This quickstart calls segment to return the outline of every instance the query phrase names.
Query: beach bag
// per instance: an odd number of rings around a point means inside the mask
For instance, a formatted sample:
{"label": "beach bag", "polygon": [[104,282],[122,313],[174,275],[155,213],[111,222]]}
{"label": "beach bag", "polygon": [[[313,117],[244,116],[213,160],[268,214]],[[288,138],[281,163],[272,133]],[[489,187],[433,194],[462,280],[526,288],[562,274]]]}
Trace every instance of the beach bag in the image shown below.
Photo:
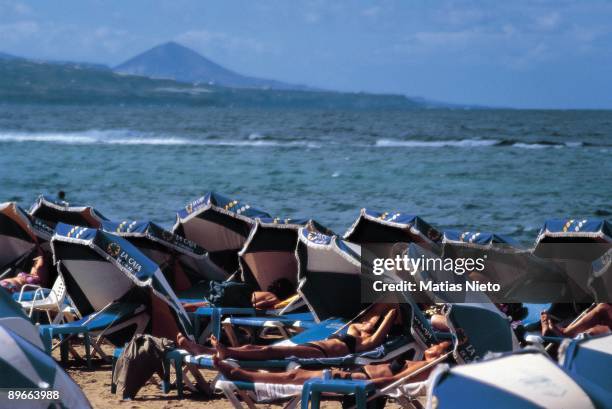
{"label": "beach bag", "polygon": [[117,394],[124,399],[133,399],[138,392],[152,376],[155,372],[163,379],[164,370],[169,370],[169,368],[164,368],[165,363],[164,359],[165,351],[171,348],[175,348],[175,343],[165,338],[159,338],[148,335],[139,334],[134,336],[130,342],[124,348],[116,363],[115,370],[113,374],[113,382],[117,387]]}
{"label": "beach bag", "polygon": [[253,287],[245,283],[228,281],[222,282],[210,281],[210,289],[209,300],[212,306],[219,307],[252,307],[251,302],[251,296],[254,290]]}

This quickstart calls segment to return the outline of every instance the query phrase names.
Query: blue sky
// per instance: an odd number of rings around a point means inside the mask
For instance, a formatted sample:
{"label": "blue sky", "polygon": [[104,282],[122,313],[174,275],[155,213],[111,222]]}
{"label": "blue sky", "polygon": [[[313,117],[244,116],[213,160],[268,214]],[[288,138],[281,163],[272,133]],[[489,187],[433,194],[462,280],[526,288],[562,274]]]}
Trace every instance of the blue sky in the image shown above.
{"label": "blue sky", "polygon": [[106,1],[68,0],[48,1],[0,0],[0,51],[31,57],[99,62],[114,65],[159,43],[174,40],[192,48],[213,60],[240,73],[339,90],[399,93],[450,102],[516,107],[577,108],[612,108],[612,1],[588,0],[439,1],[429,0],[332,1],[234,0],[213,1],[193,0]]}

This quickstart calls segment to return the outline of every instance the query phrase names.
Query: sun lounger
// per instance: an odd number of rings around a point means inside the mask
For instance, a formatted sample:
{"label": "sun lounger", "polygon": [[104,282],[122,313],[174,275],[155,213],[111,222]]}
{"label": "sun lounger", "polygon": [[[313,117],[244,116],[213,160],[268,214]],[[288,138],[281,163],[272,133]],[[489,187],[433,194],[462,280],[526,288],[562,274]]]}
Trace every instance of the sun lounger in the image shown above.
{"label": "sun lounger", "polygon": [[560,357],[560,362],[563,368],[567,373],[576,383],[580,385],[593,401],[598,409],[608,409],[612,408],[612,335],[605,335],[596,337],[582,337],[578,339],[570,340],[565,340],[561,348]]}
{"label": "sun lounger", "polygon": [[[147,321],[146,317],[141,317],[145,312],[144,306],[139,304],[121,303],[112,303],[106,308],[74,322],[56,325],[40,325],[39,330],[47,353],[51,354],[52,350],[59,346],[61,350],[61,361],[66,362],[69,350],[76,358],[80,358],[70,346],[70,339],[76,336],[82,336],[85,348],[85,359],[88,367],[91,367],[91,347],[103,358],[107,358],[99,346],[104,338],[113,338],[113,333],[120,332],[123,328],[133,326],[140,326],[140,330],[135,331],[142,332]],[[57,338],[61,339],[58,344],[53,345],[53,340]],[[92,343],[90,338],[97,335],[97,340]]]}

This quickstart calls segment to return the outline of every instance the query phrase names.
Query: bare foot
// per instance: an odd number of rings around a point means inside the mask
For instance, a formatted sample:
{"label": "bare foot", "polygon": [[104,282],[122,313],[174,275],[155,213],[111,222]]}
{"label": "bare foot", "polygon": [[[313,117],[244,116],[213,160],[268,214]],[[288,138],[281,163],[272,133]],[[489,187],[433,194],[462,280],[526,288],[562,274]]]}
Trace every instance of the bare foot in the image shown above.
{"label": "bare foot", "polygon": [[541,311],[541,330],[542,336],[563,336],[562,331],[554,323],[546,311]]}
{"label": "bare foot", "polygon": [[216,351],[216,355],[219,359],[220,360],[225,360],[228,354],[226,347],[213,335],[210,338],[211,344]]}
{"label": "bare foot", "polygon": [[431,361],[436,359],[442,355],[448,350],[451,345],[452,344],[448,341],[444,341],[431,347],[426,350],[425,349],[424,356],[426,361]]}
{"label": "bare foot", "polygon": [[177,344],[180,348],[185,350],[193,355],[212,354],[216,351],[215,350],[198,344],[190,340],[186,337],[179,333],[177,336]]}
{"label": "bare foot", "polygon": [[231,365],[227,362],[219,358],[218,355],[214,355],[212,359],[213,361],[213,366],[222,374],[228,379],[232,379],[234,372],[236,372],[236,368]]}

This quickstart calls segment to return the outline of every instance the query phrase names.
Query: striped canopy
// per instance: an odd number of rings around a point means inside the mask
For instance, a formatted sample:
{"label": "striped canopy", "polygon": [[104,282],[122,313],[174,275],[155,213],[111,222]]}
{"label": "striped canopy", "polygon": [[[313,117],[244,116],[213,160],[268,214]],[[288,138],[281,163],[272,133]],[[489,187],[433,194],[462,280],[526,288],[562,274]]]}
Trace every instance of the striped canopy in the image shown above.
{"label": "striped canopy", "polygon": [[100,228],[102,220],[108,220],[98,211],[90,206],[80,206],[70,205],[69,203],[55,200],[47,196],[40,195],[36,201],[29,210],[29,214],[40,219],[53,228],[59,223],[69,224],[87,227]]}
{"label": "striped canopy", "polygon": [[437,367],[429,378],[428,395],[428,408],[448,409],[473,408],[519,409],[568,408],[595,409],[595,407],[585,392],[544,353],[533,350],[524,350],[496,358],[451,368],[444,364]]}
{"label": "striped canopy", "polygon": [[[53,359],[44,352],[10,329],[0,323],[0,377],[0,388],[5,389],[4,394],[7,390],[26,389],[34,389],[42,391],[57,391],[59,396],[58,403],[64,408],[91,408],[90,404],[80,388],[63,370]],[[32,408],[49,408],[51,402],[47,400],[31,400],[15,401],[8,407],[17,408],[23,407]]]}
{"label": "striped canopy", "polygon": [[608,408],[612,407],[612,335],[604,335],[592,338],[588,337],[574,340],[567,340],[563,348],[564,352],[560,358],[563,367],[572,378],[582,387],[599,408]]}
{"label": "striped canopy", "polygon": [[271,218],[269,214],[252,207],[248,204],[238,200],[229,199],[214,192],[210,192],[189,203],[177,213],[177,220],[173,232],[194,242],[208,251],[211,259],[229,275],[238,269],[238,253],[244,245],[256,218]]}
{"label": "striped canopy", "polygon": [[7,202],[0,204],[0,269],[10,266],[18,262],[23,258],[32,253],[36,245],[40,245],[50,240],[53,230],[41,221],[35,218],[30,216],[24,211],[14,202]]}
{"label": "striped canopy", "polygon": [[[116,301],[132,302],[137,301],[149,306],[153,303],[162,303],[169,307],[179,327],[187,334],[192,334],[189,318],[177,299],[169,284],[156,264],[125,239],[100,230],[63,224],[59,224],[53,237],[51,243],[58,270],[62,274],[69,294],[80,314],[85,315],[101,311]],[[149,323],[154,326],[164,324],[155,322],[160,318],[154,315]]]}
{"label": "striped canopy", "polygon": [[422,246],[431,249],[435,249],[440,240],[441,233],[421,218],[417,216],[401,212],[379,212],[364,208],[360,210],[360,215],[344,235],[344,240],[363,245],[374,246],[383,244],[406,243],[416,243]]}
{"label": "striped canopy", "polygon": [[19,304],[4,290],[0,288],[0,326],[7,328],[19,335],[34,345],[42,349],[44,348],[40,338],[38,330],[24,313]]}
{"label": "striped canopy", "polygon": [[272,284],[282,279],[287,280],[293,287],[297,288],[298,273],[295,251],[298,240],[298,231],[303,227],[309,231],[322,232],[328,232],[329,230],[312,219],[280,219],[262,218],[256,220],[244,246],[239,253],[239,263],[243,281],[247,282],[262,291],[268,291]]}
{"label": "striped canopy", "polygon": [[193,283],[203,279],[210,280],[222,280],[225,276],[225,272],[219,269],[215,264],[211,262],[205,250],[194,242],[171,232],[150,221],[123,221],[119,222],[109,221],[103,221],[101,228],[105,231],[124,238],[134,245],[146,256],[157,264],[171,282],[173,262],[180,262],[182,268]]}

